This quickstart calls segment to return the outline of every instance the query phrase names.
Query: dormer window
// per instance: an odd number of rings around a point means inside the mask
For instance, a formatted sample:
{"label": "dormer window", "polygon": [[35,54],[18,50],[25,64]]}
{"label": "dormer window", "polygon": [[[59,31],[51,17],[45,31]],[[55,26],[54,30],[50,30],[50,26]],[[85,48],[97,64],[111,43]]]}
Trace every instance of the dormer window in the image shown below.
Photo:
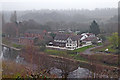
{"label": "dormer window", "polygon": [[71,43],[72,43],[71,39],[70,42]]}

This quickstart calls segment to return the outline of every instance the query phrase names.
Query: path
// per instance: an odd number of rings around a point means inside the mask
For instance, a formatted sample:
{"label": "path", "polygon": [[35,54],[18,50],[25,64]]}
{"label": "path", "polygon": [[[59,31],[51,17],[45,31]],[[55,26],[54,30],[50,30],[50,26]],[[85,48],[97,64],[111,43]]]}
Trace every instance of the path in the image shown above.
{"label": "path", "polygon": [[16,50],[19,51],[22,50],[14,47],[12,47],[7,45],[2,43],[2,47],[3,46]]}
{"label": "path", "polygon": [[90,55],[94,54],[94,52],[90,50],[100,47],[103,47],[101,46],[95,46],[97,47],[93,47],[88,49],[83,52],[83,54],[87,54]]}

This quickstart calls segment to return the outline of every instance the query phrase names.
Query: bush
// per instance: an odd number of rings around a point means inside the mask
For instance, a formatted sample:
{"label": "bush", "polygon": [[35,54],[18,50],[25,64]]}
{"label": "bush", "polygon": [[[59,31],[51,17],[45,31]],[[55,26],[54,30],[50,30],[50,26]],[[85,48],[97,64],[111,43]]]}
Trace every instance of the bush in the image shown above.
{"label": "bush", "polygon": [[41,49],[39,50],[44,52],[46,49],[46,47],[45,46],[41,46],[40,48]]}
{"label": "bush", "polygon": [[16,48],[23,48],[24,46],[23,45],[13,44],[12,46]]}

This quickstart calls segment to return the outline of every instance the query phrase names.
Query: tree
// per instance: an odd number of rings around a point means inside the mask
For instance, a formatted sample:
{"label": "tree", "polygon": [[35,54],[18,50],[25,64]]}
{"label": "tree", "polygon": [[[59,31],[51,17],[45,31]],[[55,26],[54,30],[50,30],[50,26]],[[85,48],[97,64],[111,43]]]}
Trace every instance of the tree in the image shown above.
{"label": "tree", "polygon": [[93,39],[92,42],[92,44],[97,45],[98,41],[97,39]]}
{"label": "tree", "polygon": [[90,28],[90,32],[96,34],[94,35],[98,35],[100,32],[99,26],[95,20],[91,23]]}
{"label": "tree", "polygon": [[117,48],[118,46],[118,33],[116,31],[115,34],[114,32],[110,38],[109,36],[109,40],[112,44],[114,48]]}
{"label": "tree", "polygon": [[56,35],[55,33],[51,33],[50,36],[54,39]]}
{"label": "tree", "polygon": [[106,39],[105,35],[101,34],[100,36],[99,34],[100,39],[102,39],[103,44],[106,40]]}
{"label": "tree", "polygon": [[13,11],[15,12],[11,15],[10,20],[11,22],[16,23],[17,19],[16,11]]}
{"label": "tree", "polygon": [[[64,77],[65,79],[66,80],[70,72],[71,72],[77,69],[78,67],[78,63],[75,61],[65,58],[56,58],[54,62],[55,67],[56,67],[62,71],[61,75],[63,79]],[[70,57],[65,54],[61,55],[63,56],[66,57],[64,56],[68,57]]]}
{"label": "tree", "polygon": [[14,23],[7,23],[6,25],[5,23],[4,30],[5,34],[9,35],[11,37],[15,37],[16,35],[16,24]]}

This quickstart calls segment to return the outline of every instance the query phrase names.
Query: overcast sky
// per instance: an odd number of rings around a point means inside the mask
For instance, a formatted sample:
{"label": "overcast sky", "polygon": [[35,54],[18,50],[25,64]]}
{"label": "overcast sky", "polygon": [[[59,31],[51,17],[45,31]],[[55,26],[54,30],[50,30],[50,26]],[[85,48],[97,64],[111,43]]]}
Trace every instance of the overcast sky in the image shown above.
{"label": "overcast sky", "polygon": [[2,9],[5,10],[30,10],[37,9],[35,10],[44,9],[88,9],[92,10],[96,8],[117,8],[118,6],[118,1],[120,0],[0,0],[0,1],[2,5]]}

